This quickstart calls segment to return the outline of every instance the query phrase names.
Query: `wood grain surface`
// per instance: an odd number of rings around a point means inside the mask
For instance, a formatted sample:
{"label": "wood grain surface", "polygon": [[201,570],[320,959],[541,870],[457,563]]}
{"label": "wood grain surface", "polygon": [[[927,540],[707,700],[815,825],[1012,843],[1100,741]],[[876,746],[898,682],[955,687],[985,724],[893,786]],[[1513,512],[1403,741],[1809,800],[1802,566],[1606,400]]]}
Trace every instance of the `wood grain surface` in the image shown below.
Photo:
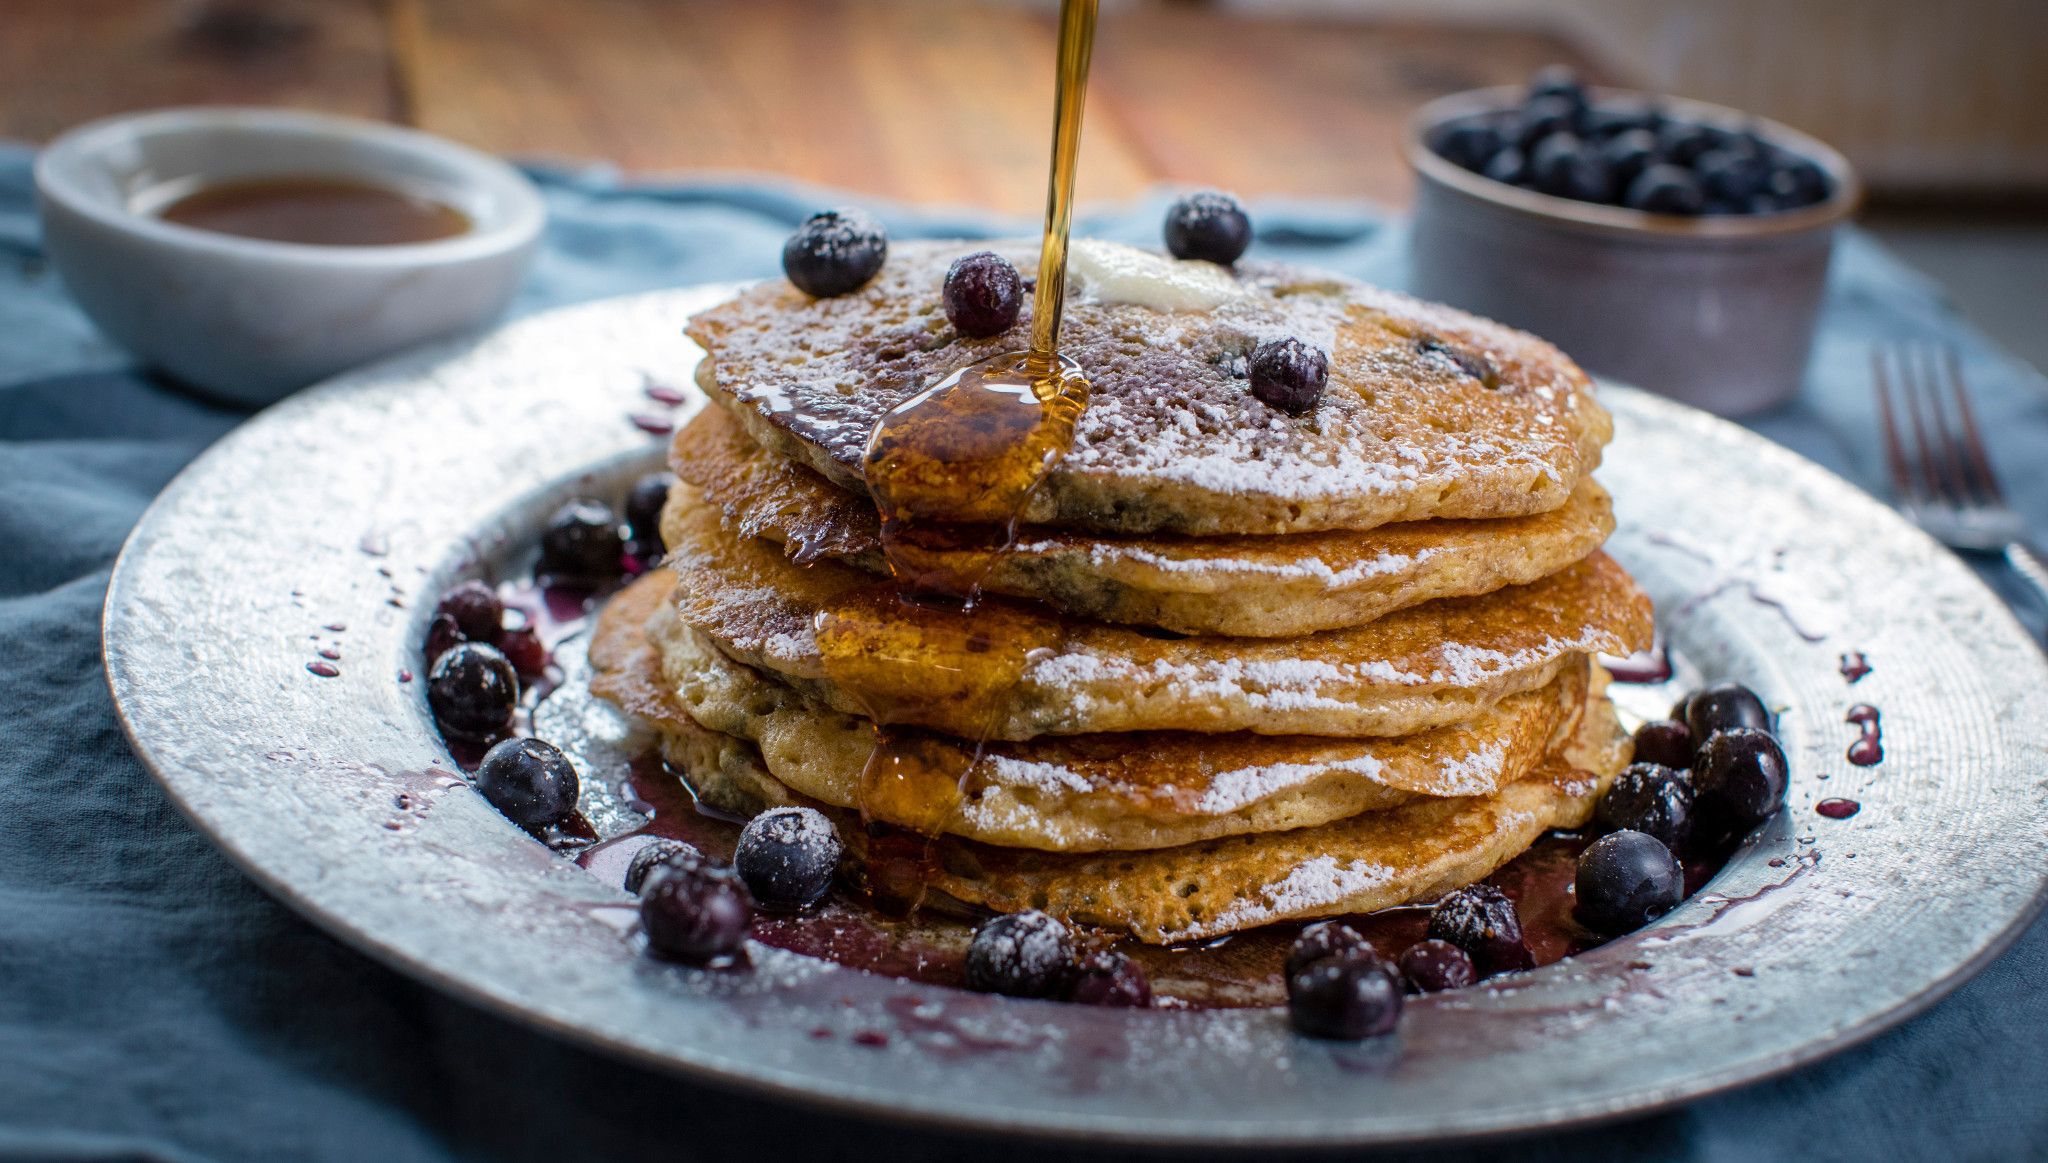
{"label": "wood grain surface", "polygon": [[[771,174],[909,201],[1035,214],[1042,204],[1050,123],[1054,26],[1051,6],[940,0],[0,0],[0,136],[38,140],[84,120],[126,110],[185,103],[276,104],[400,121],[505,154],[612,162],[641,175],[708,170]],[[1125,198],[1157,183],[1216,185],[1243,193],[1407,200],[1408,179],[1395,147],[1402,121],[1415,106],[1443,92],[1517,80],[1551,60],[1587,66],[1568,46],[1542,35],[1452,27],[1245,19],[1198,5],[1133,2],[1102,15],[1079,182],[1083,200]]]}

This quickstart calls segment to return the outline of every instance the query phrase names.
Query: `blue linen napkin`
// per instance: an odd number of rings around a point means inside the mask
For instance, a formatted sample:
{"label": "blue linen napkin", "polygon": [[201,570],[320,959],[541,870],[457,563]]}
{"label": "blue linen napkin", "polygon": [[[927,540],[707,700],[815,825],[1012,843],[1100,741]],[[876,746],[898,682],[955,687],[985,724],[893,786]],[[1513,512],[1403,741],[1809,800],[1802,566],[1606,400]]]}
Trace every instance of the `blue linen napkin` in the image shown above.
{"label": "blue linen napkin", "polygon": [[[26,150],[0,148],[0,708],[0,1082],[0,1156],[72,1159],[444,1159],[622,1157],[753,1157],[1040,1160],[1048,1148],[894,1130],[727,1094],[609,1061],[444,997],[343,948],[267,898],[178,816],[132,756],[114,721],[97,654],[100,600],[114,553],[155,492],[192,456],[245,417],[188,398],[138,370],[71,307],[40,256]],[[2037,925],[1974,982],[1901,1030],[1783,1079],[1619,1126],[1449,1154],[1496,1160],[2006,1158],[2048,1151],[2048,1002],[2034,985],[2048,969],[2048,927]],[[1952,341],[1963,350],[2000,467],[2038,534],[2048,513],[2048,403],[2030,370],[1998,352],[1949,308],[1934,287],[1854,232],[1843,241],[1809,387],[1796,403],[1755,423],[1756,429],[1867,485],[1883,479],[1867,398],[1867,345],[1908,335]],[[744,181],[626,187],[603,173],[536,171],[553,211],[545,248],[517,311],[695,281],[771,275],[789,226],[833,196],[794,186]],[[1400,224],[1355,205],[1268,202],[1255,209],[1263,252],[1400,286],[1404,260]],[[896,236],[985,235],[1028,226],[981,215],[875,206]],[[1083,233],[1143,242],[1155,239],[1164,199],[1085,217]]]}

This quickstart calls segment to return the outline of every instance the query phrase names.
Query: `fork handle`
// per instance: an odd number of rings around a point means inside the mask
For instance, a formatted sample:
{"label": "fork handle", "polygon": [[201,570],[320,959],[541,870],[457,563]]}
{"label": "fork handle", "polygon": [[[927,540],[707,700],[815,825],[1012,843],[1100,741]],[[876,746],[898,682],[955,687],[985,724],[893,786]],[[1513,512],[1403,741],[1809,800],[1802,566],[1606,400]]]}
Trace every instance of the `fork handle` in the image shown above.
{"label": "fork handle", "polygon": [[2044,609],[2048,609],[2048,564],[2027,544],[2016,541],[2005,546],[2003,555],[2008,564],[2031,588]]}

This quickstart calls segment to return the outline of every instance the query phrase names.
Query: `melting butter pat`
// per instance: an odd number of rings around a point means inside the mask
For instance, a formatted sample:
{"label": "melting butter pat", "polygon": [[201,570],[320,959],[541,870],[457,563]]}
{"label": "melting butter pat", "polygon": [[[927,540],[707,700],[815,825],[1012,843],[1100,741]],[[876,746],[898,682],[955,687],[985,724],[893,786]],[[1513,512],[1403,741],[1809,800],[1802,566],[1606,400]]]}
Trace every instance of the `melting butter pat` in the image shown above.
{"label": "melting butter pat", "polygon": [[1101,303],[1137,305],[1164,312],[1210,311],[1246,293],[1232,274],[1222,266],[1201,260],[1180,260],[1120,243],[1082,238],[1070,246],[1068,275],[1071,294]]}

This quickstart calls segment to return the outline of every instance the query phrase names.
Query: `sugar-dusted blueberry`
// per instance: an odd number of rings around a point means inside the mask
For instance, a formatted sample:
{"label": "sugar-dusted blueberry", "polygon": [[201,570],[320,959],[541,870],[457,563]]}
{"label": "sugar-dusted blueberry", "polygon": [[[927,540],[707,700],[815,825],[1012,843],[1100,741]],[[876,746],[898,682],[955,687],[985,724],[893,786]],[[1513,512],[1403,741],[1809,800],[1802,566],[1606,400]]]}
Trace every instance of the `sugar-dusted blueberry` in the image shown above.
{"label": "sugar-dusted blueberry", "polygon": [[596,584],[612,581],[622,574],[624,542],[618,517],[610,507],[594,499],[582,498],[563,504],[546,522],[540,538],[541,553],[537,572],[543,576],[560,580]]}
{"label": "sugar-dusted blueberry", "polygon": [[1586,202],[1605,202],[1611,195],[1611,180],[1604,158],[1598,150],[1570,132],[1559,132],[1544,138],[1531,149],[1528,162],[1529,180],[1534,187],[1544,193]]}
{"label": "sugar-dusted blueberry", "polygon": [[1018,997],[1049,998],[1063,995],[1073,979],[1074,949],[1067,925],[1047,914],[1036,910],[998,916],[982,924],[973,935],[966,957],[966,984],[973,990]]}
{"label": "sugar-dusted blueberry", "polygon": [[1069,1000],[1082,1004],[1113,1007],[1142,1008],[1151,1006],[1152,993],[1148,974],[1136,960],[1123,953],[1101,949],[1083,956],[1074,974]]}
{"label": "sugar-dusted blueberry", "polygon": [[816,809],[797,806],[773,807],[755,816],[743,829],[734,852],[733,865],[759,905],[770,910],[791,911],[807,908],[821,901],[829,890],[842,852],[841,840],[832,822]]}
{"label": "sugar-dusted blueberry", "polygon": [[462,642],[442,653],[429,670],[426,693],[430,710],[444,734],[461,741],[480,742],[494,740],[508,731],[520,688],[515,669],[499,650],[486,644]]}
{"label": "sugar-dusted blueberry", "polygon": [[1477,970],[1470,956],[1461,948],[1443,940],[1427,939],[1409,947],[1398,959],[1397,968],[1409,993],[1431,993],[1467,987],[1477,980]]}
{"label": "sugar-dusted blueberry", "polygon": [[1529,178],[1527,156],[1519,147],[1508,146],[1497,151],[1485,164],[1480,172],[1489,179],[1511,185],[1525,185]]}
{"label": "sugar-dusted blueberry", "polygon": [[1714,732],[1698,749],[1691,772],[1697,807],[1713,814],[1715,823],[1742,832],[1760,823],[1784,805],[1788,787],[1788,769],[1785,754],[1776,739],[1766,731],[1741,727]]}
{"label": "sugar-dusted blueberry", "polygon": [[436,613],[431,619],[424,643],[424,656],[430,665],[454,646],[467,640],[454,616],[444,613]]}
{"label": "sugar-dusted blueberry", "polygon": [[1248,216],[1234,196],[1216,191],[1201,191],[1181,197],[1168,210],[1163,227],[1165,246],[1175,258],[1204,260],[1228,266],[1240,258],[1252,241],[1253,229]]}
{"label": "sugar-dusted blueberry", "polygon": [[1771,715],[1759,696],[1745,686],[1733,682],[1718,684],[1693,693],[1686,701],[1685,721],[1695,740],[1704,740],[1717,731],[1741,728],[1770,731],[1773,725]]}
{"label": "sugar-dusted blueberry", "polygon": [[1491,122],[1481,118],[1465,118],[1445,126],[1436,138],[1435,149],[1437,153],[1453,163],[1468,170],[1481,171],[1503,144],[1501,132]]}
{"label": "sugar-dusted blueberry", "polygon": [[726,962],[740,955],[755,910],[746,888],[735,873],[707,862],[670,860],[658,864],[648,872],[640,888],[640,919],[650,952],[662,958],[697,965]]}
{"label": "sugar-dusted blueberry", "polygon": [[1626,191],[1640,174],[1658,161],[1658,142],[1655,134],[1647,129],[1635,128],[1621,132],[1603,142],[1600,147],[1601,155],[1608,166],[1611,178],[1617,190]]}
{"label": "sugar-dusted blueberry", "polygon": [[1683,872],[1669,849],[1656,838],[1638,831],[1622,830],[1603,837],[1587,847],[1578,860],[1575,882],[1576,914],[1581,923],[1594,931],[1611,935],[1633,931],[1675,907],[1683,897]]}
{"label": "sugar-dusted blueberry", "polygon": [[1694,752],[1693,737],[1685,723],[1677,719],[1646,721],[1634,734],[1634,759],[1639,762],[1656,764],[1684,771],[1690,768]]}
{"label": "sugar-dusted blueberry", "polygon": [[1341,921],[1321,921],[1305,927],[1291,944],[1284,966],[1284,975],[1291,977],[1313,962],[1327,957],[1376,956],[1375,948],[1351,926]]}
{"label": "sugar-dusted blueberry", "polygon": [[1565,65],[1553,64],[1542,68],[1532,75],[1527,88],[1525,100],[1531,102],[1544,99],[1561,99],[1581,110],[1587,109],[1588,99],[1583,84],[1573,69]]}
{"label": "sugar-dusted blueberry", "polygon": [[440,596],[435,609],[436,617],[446,615],[454,620],[463,639],[496,645],[503,628],[504,603],[488,584],[478,580],[469,580],[452,587]]}
{"label": "sugar-dusted blueberry", "polygon": [[782,257],[785,274],[795,286],[818,299],[846,294],[866,285],[883,266],[888,254],[888,239],[883,227],[865,212],[854,208],[838,208],[813,214],[786,240]]}
{"label": "sugar-dusted blueberry", "polygon": [[1327,385],[1328,359],[1322,350],[1291,337],[1259,344],[1249,359],[1250,390],[1254,396],[1276,409],[1296,415],[1312,411],[1320,401]]}
{"label": "sugar-dusted blueberry", "polygon": [[561,821],[575,809],[581,783],[572,762],[555,746],[535,738],[512,738],[497,743],[485,754],[473,780],[476,787],[497,810],[522,827],[536,830]]}
{"label": "sugar-dusted blueberry", "polygon": [[1487,357],[1460,345],[1445,341],[1434,335],[1424,333],[1415,340],[1416,350],[1424,355],[1439,358],[1454,366],[1463,374],[1479,382],[1488,389],[1499,388],[1499,370]]}
{"label": "sugar-dusted blueberry", "polygon": [[659,866],[670,863],[685,864],[702,864],[705,858],[699,850],[683,841],[666,838],[657,838],[643,845],[635,852],[624,873],[623,888],[630,893],[639,894],[648,876]]}
{"label": "sugar-dusted blueberry", "polygon": [[1706,209],[1706,198],[1697,178],[1690,170],[1671,164],[1660,163],[1648,166],[1629,185],[1621,200],[1626,207],[1651,213],[1688,216],[1701,214]]}
{"label": "sugar-dusted blueberry", "polygon": [[667,472],[655,472],[640,477],[629,492],[625,504],[624,513],[631,539],[635,544],[659,548],[662,543],[661,516],[671,490],[676,482],[675,476]]}
{"label": "sugar-dusted blueberry", "polygon": [[1596,807],[1596,818],[1603,831],[1630,830],[1650,835],[1675,852],[1690,836],[1693,820],[1694,796],[1689,773],[1659,764],[1637,761],[1617,775]]}
{"label": "sugar-dusted blueberry", "polygon": [[973,338],[984,338],[1000,334],[1015,324],[1021,312],[1025,296],[1022,277],[1010,260],[990,251],[980,251],[959,258],[951,264],[943,282],[942,297],[945,314],[961,334]]}
{"label": "sugar-dusted blueberry", "polygon": [[1350,958],[1325,958],[1312,963],[1287,979],[1289,1017],[1294,1028],[1304,1034],[1321,1039],[1353,1041],[1387,1034],[1396,1030],[1403,1002],[1403,987],[1394,967],[1374,955]]}
{"label": "sugar-dusted blueberry", "polygon": [[1484,883],[1465,886],[1444,896],[1433,909],[1426,934],[1428,938],[1445,941],[1464,949],[1482,972],[1489,974],[1533,968],[1534,958],[1526,942],[1515,903],[1498,888]]}

